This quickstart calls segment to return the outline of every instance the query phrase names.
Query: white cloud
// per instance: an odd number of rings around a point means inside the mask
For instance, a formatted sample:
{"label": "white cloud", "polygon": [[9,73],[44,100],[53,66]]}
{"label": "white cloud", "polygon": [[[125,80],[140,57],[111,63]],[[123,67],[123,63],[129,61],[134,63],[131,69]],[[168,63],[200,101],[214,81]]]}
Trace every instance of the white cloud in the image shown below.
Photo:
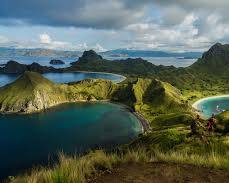
{"label": "white cloud", "polygon": [[204,51],[208,49],[212,44],[219,41],[224,42],[227,40],[229,41],[229,25],[222,22],[219,16],[215,14],[208,15],[202,25],[204,25],[205,30],[203,32],[201,26],[197,25],[199,21],[203,21],[202,17],[199,17],[197,14],[191,13],[184,17],[183,21],[178,24],[166,26],[162,23],[147,21],[149,22],[140,23],[129,25],[124,29],[132,34],[132,36],[128,42],[127,47],[131,47],[137,49],[152,49],[172,51]]}
{"label": "white cloud", "polygon": [[92,47],[92,49],[98,52],[103,52],[108,50],[106,49],[101,46],[101,45],[97,43],[96,45]]}
{"label": "white cloud", "polygon": [[68,42],[59,41],[55,40],[52,39],[50,35],[46,33],[43,33],[39,35],[39,43],[38,45],[43,48],[52,49],[70,50],[74,49],[73,48],[73,47],[72,43]]}
{"label": "white cloud", "polygon": [[51,37],[46,33],[41,34],[39,35],[40,41],[42,44],[50,44],[52,41]]}
{"label": "white cloud", "polygon": [[3,36],[0,35],[0,44],[4,44],[9,42],[9,39],[7,37]]}

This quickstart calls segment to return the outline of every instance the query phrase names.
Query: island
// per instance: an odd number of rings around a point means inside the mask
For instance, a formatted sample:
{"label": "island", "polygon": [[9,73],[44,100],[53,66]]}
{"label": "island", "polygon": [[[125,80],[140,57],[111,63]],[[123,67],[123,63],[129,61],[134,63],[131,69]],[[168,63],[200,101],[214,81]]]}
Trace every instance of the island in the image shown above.
{"label": "island", "polygon": [[55,59],[54,59],[50,61],[50,64],[53,65],[61,65],[65,64],[65,62],[61,60]]}
{"label": "island", "polygon": [[[138,117],[146,120],[150,127],[130,143],[111,151],[101,150],[95,150],[80,157],[61,155],[55,166],[46,168],[34,169],[24,175],[14,178],[12,182],[68,182],[101,182],[105,176],[106,180],[121,179],[116,173],[124,170],[124,175],[148,171],[147,178],[151,176],[150,170],[158,171],[161,178],[163,170],[173,170],[172,178],[179,173],[184,179],[191,172],[195,175],[205,172],[207,176],[213,175],[223,181],[228,175],[229,159],[228,114],[228,110],[217,116],[218,122],[215,133],[200,136],[190,134],[190,125],[196,118],[196,111],[191,105],[198,100],[205,97],[224,94],[228,94],[229,90],[228,76],[229,72],[229,45],[223,45],[217,42],[192,65],[186,68],[179,68],[154,65],[141,58],[111,61],[105,59],[92,50],[86,51],[77,61],[72,63],[70,67],[62,69],[56,69],[52,71],[61,72],[90,71],[97,72],[110,72],[125,75],[127,79],[120,83],[115,84],[110,81],[101,79],[87,80],[65,84],[55,84],[34,71],[34,67],[14,63],[16,67],[11,68],[8,63],[0,72],[20,72],[21,76],[13,83],[0,88],[0,111],[5,114],[12,113],[28,114],[41,111],[62,103],[87,101],[106,101],[115,102],[127,106]],[[38,72],[51,72],[53,68],[41,66]],[[207,120],[199,119],[202,126],[206,126]],[[186,180],[180,178],[177,182]]]}

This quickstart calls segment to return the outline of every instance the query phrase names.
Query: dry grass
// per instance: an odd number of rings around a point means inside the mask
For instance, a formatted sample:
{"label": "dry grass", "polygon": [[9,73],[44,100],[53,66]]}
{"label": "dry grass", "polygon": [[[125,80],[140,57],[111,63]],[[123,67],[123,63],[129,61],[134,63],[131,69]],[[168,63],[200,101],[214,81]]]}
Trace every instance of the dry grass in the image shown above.
{"label": "dry grass", "polygon": [[52,168],[44,168],[36,169],[32,170],[29,174],[21,176],[15,178],[11,178],[10,182],[15,183],[85,183],[87,180],[89,178],[97,172],[101,171],[110,170],[116,165],[121,163],[134,162],[170,162],[191,164],[199,166],[202,166],[218,168],[229,169],[229,153],[223,155],[219,155],[213,151],[205,155],[194,154],[196,153],[190,154],[185,152],[171,151],[167,153],[157,150],[149,152],[144,149],[140,148],[136,150],[128,150],[122,153],[106,153],[101,150],[95,151],[81,157],[68,157],[64,155],[60,155],[58,164]]}

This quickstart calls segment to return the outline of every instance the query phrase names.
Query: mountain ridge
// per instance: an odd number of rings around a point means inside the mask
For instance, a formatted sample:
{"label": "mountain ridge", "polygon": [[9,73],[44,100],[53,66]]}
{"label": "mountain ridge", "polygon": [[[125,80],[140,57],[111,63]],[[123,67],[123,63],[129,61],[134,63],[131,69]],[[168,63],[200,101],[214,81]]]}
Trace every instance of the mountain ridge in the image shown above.
{"label": "mountain ridge", "polygon": [[[164,107],[160,109],[168,112],[170,107],[173,106],[173,111],[177,109],[178,111],[180,105],[186,107],[181,99],[179,90],[166,83],[157,80],[147,79],[138,79],[137,82],[131,82],[129,86],[126,84],[115,84],[108,80],[96,79],[89,79],[78,82],[66,84],[56,84],[45,78],[39,73],[25,71],[15,82],[0,88],[0,112],[7,113],[30,113],[40,111],[59,104],[68,102],[91,101],[109,100],[124,103],[130,102],[128,105],[138,110],[136,106],[140,103],[143,105],[155,105],[157,103]],[[159,96],[165,102],[163,103],[154,100]],[[147,97],[139,98],[139,92],[143,95],[147,95]],[[127,97],[121,97],[128,95],[133,96],[132,100]],[[156,112],[156,108],[151,108]],[[174,94],[177,97],[173,97]]]}

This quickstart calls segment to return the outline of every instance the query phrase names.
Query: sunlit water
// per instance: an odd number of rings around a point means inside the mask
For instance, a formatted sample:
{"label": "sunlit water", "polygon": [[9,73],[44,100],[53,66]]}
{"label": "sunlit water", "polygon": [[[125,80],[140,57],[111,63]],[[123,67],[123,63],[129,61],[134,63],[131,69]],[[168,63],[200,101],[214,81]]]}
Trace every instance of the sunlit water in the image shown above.
{"label": "sunlit water", "polygon": [[197,107],[205,117],[209,117],[213,114],[219,114],[226,110],[229,110],[229,96],[223,96],[221,97],[210,98],[200,101],[202,102],[198,103]]}
{"label": "sunlit water", "polygon": [[66,104],[55,107],[45,112],[27,115],[0,115],[0,178],[19,173],[23,170],[38,165],[46,165],[56,159],[58,153],[63,152],[70,155],[78,154],[97,147],[101,147],[112,148],[120,144],[127,143],[136,138],[141,131],[141,126],[137,118],[123,107],[115,104],[107,103],[80,103],[72,104]]}

